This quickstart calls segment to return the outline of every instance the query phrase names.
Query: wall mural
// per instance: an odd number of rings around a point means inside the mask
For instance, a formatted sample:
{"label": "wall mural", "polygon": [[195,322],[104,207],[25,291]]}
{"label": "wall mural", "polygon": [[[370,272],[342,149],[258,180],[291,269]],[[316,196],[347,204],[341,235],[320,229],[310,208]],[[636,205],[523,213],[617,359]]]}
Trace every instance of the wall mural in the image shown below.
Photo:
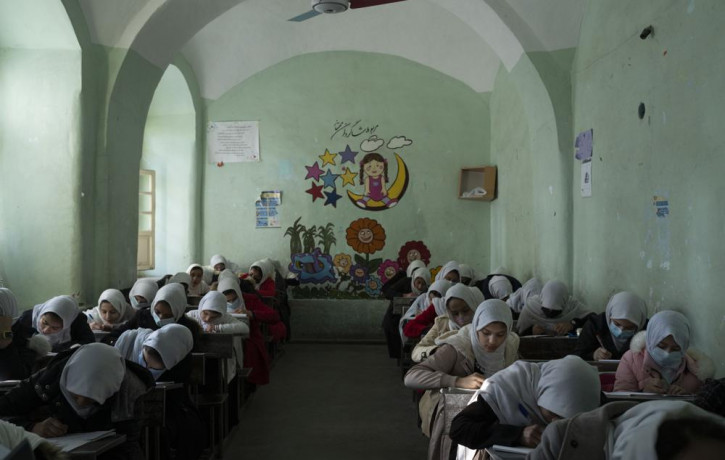
{"label": "wall mural", "polygon": [[355,220],[349,224],[345,231],[345,242],[352,252],[342,252],[332,255],[333,246],[337,245],[333,223],[308,227],[301,223],[301,216],[286,230],[285,235],[290,237],[290,263],[289,270],[297,275],[301,285],[293,288],[293,297],[298,298],[330,298],[337,299],[376,298],[381,297],[381,289],[383,284],[414,260],[419,258],[428,263],[430,259],[430,252],[422,241],[408,241],[398,251],[398,260],[386,259],[381,254],[386,245],[386,232],[380,223],[373,219],[363,217]]}

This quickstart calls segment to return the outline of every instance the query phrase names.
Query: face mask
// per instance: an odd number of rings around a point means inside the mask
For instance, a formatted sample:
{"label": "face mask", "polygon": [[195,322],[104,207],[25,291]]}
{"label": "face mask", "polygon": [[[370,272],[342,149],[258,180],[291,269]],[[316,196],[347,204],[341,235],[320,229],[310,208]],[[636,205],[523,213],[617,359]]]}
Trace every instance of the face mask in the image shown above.
{"label": "face mask", "polygon": [[614,337],[620,339],[624,339],[624,340],[632,338],[636,331],[628,330],[624,330],[620,328],[613,323],[609,323],[609,329],[613,336]]}
{"label": "face mask", "polygon": [[174,318],[170,318],[162,319],[159,317],[155,311],[152,311],[152,315],[157,326],[162,327],[165,325],[172,324],[175,322]]}
{"label": "face mask", "polygon": [[241,303],[241,299],[239,298],[238,298],[232,302],[227,302],[227,309],[229,312],[233,312],[235,310],[240,307]]}
{"label": "face mask", "polygon": [[137,363],[147,369],[152,375],[155,381],[156,380],[165,372],[165,369],[153,369],[148,367],[148,365],[145,360],[143,354],[143,349],[139,354],[138,358]]}
{"label": "face mask", "polygon": [[132,296],[130,300],[131,304],[134,309],[138,310],[149,307],[149,303],[147,302],[138,302],[135,297]]}
{"label": "face mask", "polygon": [[542,306],[541,310],[547,318],[555,318],[561,315],[562,311],[560,310],[554,310],[543,307]]}
{"label": "face mask", "polygon": [[671,368],[674,367],[679,366],[683,359],[683,355],[681,351],[668,352],[661,348],[655,347],[650,354],[650,355],[656,363],[663,367],[667,367]]}

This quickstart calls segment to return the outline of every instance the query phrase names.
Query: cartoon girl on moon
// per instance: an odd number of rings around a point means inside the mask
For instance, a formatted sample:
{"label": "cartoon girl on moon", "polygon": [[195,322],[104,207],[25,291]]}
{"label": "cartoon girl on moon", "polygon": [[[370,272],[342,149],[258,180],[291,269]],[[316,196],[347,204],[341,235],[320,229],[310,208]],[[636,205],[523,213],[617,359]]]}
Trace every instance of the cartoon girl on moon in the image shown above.
{"label": "cartoon girl on moon", "polygon": [[379,153],[369,153],[360,161],[360,183],[365,186],[364,194],[356,203],[362,207],[366,207],[370,200],[378,201],[384,203],[386,207],[391,208],[398,204],[398,199],[391,199],[388,195],[387,185],[388,179],[388,163]]}

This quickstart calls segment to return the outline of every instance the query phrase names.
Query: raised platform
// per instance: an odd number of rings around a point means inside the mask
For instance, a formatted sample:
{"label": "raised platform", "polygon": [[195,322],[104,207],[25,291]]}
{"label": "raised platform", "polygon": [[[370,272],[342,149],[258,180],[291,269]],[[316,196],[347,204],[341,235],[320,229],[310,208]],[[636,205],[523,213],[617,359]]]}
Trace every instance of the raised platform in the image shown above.
{"label": "raised platform", "polygon": [[335,300],[313,299],[289,299],[291,311],[291,324],[294,342],[336,342],[359,343],[384,343],[384,338],[381,323],[389,302],[385,300]]}

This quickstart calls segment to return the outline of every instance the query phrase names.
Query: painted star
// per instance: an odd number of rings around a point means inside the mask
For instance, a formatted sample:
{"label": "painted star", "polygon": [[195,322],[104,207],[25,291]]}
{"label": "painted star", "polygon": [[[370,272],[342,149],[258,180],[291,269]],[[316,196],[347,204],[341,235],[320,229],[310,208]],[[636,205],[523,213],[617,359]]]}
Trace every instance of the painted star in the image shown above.
{"label": "painted star", "polygon": [[345,173],[340,176],[342,178],[343,182],[342,186],[349,185],[347,184],[355,186],[355,180],[354,182],[355,177],[359,174],[352,172],[349,168],[345,168]]}
{"label": "painted star", "polygon": [[312,178],[316,181],[318,181],[319,180],[320,176],[323,172],[323,170],[319,167],[317,162],[316,162],[311,166],[304,166],[307,170],[307,174],[304,180]]}
{"label": "painted star", "polygon": [[324,155],[320,155],[319,157],[322,161],[322,167],[329,164],[330,165],[336,165],[335,160],[338,154],[334,153],[330,153],[328,149],[326,149]]}
{"label": "painted star", "polygon": [[327,187],[334,188],[336,179],[341,175],[337,174],[334,174],[328,169],[320,178],[323,182],[324,183],[324,187]]}
{"label": "painted star", "polygon": [[341,197],[342,196],[336,193],[336,189],[334,189],[330,192],[324,192],[327,198],[324,204],[325,206],[327,205],[331,205],[336,208],[336,204],[337,202]]}
{"label": "painted star", "polygon": [[359,152],[352,151],[350,148],[349,144],[347,144],[345,150],[341,152],[337,152],[342,156],[341,163],[342,164],[349,162],[355,165],[355,157]]}
{"label": "painted star", "polygon": [[305,191],[311,195],[312,195],[312,201],[315,202],[317,198],[323,199],[324,197],[322,190],[323,190],[323,185],[317,185],[313,183],[310,189],[309,189]]}

